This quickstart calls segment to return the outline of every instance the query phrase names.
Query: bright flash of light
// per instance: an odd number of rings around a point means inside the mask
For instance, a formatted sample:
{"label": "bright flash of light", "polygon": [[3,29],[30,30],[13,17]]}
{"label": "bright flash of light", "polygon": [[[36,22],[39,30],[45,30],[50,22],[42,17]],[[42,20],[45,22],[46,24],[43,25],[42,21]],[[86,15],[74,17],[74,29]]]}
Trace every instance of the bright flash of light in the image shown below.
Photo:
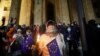
{"label": "bright flash of light", "polygon": [[40,34],[38,34],[37,37],[37,42],[41,41],[40,40]]}

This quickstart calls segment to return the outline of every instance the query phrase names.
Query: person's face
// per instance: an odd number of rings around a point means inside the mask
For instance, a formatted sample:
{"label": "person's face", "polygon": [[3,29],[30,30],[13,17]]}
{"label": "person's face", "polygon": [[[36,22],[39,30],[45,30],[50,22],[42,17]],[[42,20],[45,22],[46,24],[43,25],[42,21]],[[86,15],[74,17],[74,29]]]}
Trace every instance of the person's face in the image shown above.
{"label": "person's face", "polygon": [[26,28],[26,26],[24,25],[22,25],[22,28]]}
{"label": "person's face", "polygon": [[2,33],[6,32],[4,31],[6,30],[1,30]]}
{"label": "person's face", "polygon": [[73,22],[71,25],[72,26],[74,26]]}
{"label": "person's face", "polygon": [[21,31],[17,31],[18,34],[21,34]]}
{"label": "person's face", "polygon": [[67,30],[69,33],[71,30],[71,28],[69,26]]}
{"label": "person's face", "polygon": [[26,33],[28,35],[32,34],[31,33],[31,30],[27,30]]}
{"label": "person's face", "polygon": [[39,26],[36,27],[37,31],[39,31]]}
{"label": "person's face", "polygon": [[56,32],[57,29],[56,28],[54,25],[49,25],[47,28],[47,32],[53,33],[51,32]]}

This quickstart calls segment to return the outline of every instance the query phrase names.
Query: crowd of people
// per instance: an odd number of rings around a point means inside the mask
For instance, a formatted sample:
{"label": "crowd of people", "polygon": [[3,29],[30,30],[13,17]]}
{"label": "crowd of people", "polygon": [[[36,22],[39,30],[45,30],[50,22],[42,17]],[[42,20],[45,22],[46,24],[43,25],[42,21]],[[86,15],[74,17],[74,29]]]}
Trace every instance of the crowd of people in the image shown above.
{"label": "crowd of people", "polygon": [[[0,55],[3,56],[79,56],[81,55],[79,51],[79,48],[81,36],[80,32],[81,34],[80,26],[75,22],[70,23],[72,24],[65,25],[65,24],[61,22],[55,23],[55,22],[51,20],[46,23],[39,26],[40,25],[33,25],[29,26],[23,25],[18,25],[14,23],[15,24],[9,24],[8,26],[4,26],[4,21],[2,25],[1,27],[0,25]],[[95,21],[94,20],[90,20],[85,26],[86,32],[86,40],[88,51],[88,55],[94,56],[98,56],[96,55],[100,53],[97,51],[100,51],[99,44],[100,40],[99,42],[100,33],[99,35],[100,31],[100,25],[95,23]],[[1,20],[3,21],[5,20]]]}

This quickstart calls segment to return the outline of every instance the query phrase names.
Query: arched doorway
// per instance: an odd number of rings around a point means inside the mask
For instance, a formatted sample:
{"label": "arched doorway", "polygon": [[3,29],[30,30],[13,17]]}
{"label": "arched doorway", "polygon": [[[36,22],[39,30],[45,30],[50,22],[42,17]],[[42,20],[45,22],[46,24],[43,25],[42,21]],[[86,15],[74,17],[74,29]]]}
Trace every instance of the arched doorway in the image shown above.
{"label": "arched doorway", "polygon": [[55,7],[54,2],[53,4],[51,0],[47,0],[46,3],[46,19],[47,17],[46,21],[52,20],[55,21]]}

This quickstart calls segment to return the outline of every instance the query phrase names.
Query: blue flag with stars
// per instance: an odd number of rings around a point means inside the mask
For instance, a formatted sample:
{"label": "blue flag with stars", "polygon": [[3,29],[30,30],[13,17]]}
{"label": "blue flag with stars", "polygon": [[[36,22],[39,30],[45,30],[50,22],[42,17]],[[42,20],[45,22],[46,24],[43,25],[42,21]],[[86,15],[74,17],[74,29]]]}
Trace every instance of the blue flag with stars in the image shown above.
{"label": "blue flag with stars", "polygon": [[49,52],[50,56],[61,56],[61,55],[57,42],[55,38],[54,40],[53,40],[48,44],[47,45]]}

